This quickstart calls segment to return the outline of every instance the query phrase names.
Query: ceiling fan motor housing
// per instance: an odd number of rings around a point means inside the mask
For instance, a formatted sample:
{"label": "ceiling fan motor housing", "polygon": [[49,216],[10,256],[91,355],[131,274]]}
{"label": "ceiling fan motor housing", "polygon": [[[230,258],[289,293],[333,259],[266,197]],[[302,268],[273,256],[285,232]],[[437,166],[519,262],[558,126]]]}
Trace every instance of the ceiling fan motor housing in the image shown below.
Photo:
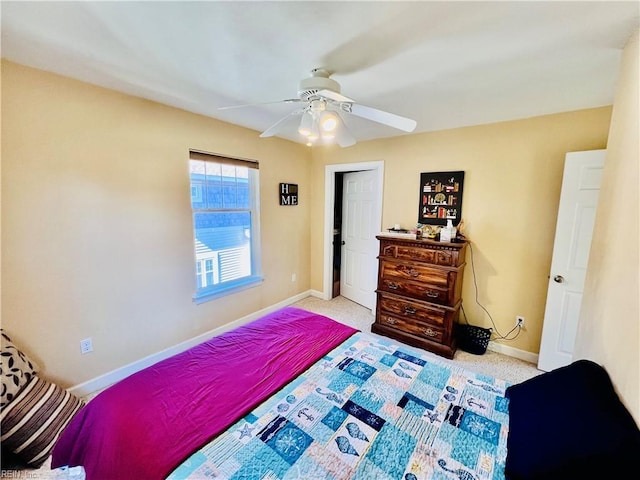
{"label": "ceiling fan motor housing", "polygon": [[330,73],[323,69],[316,69],[312,71],[312,77],[304,79],[300,82],[298,93],[300,99],[307,101],[311,98],[317,95],[319,91],[328,90],[336,93],[340,93],[340,86],[338,82],[328,77]]}

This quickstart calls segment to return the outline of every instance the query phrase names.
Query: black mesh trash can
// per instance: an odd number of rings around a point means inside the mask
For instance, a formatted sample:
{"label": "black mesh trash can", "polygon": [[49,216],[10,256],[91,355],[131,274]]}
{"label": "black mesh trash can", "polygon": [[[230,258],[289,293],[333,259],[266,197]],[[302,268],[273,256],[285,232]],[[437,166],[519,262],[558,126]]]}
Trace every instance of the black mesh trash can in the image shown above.
{"label": "black mesh trash can", "polygon": [[463,350],[473,354],[480,355],[485,354],[491,335],[492,329],[485,328],[466,324],[458,324],[458,347]]}

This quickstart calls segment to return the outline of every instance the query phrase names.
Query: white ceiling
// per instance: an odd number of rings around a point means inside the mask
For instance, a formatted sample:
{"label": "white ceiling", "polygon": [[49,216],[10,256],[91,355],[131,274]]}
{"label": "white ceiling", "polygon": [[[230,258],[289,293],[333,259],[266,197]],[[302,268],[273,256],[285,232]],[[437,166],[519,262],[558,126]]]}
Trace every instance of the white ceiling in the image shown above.
{"label": "white ceiling", "polygon": [[[315,67],[326,67],[341,85],[343,94],[362,104],[415,119],[418,133],[612,104],[622,48],[639,24],[639,1],[623,2],[322,2],[11,2],[2,0],[2,57],[19,63],[57,73],[261,131],[296,109],[294,104],[277,104],[218,111],[221,106],[274,101],[297,97],[298,83]],[[400,135],[405,133],[350,115],[344,120],[358,141]],[[292,119],[280,136],[300,142]]]}

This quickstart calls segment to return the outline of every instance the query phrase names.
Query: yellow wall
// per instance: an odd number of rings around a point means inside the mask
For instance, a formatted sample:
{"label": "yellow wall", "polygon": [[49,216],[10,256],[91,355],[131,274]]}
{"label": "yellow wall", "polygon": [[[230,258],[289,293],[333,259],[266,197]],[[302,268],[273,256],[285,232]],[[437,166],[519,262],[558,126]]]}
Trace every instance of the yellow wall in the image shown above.
{"label": "yellow wall", "polygon": [[589,358],[605,366],[628,408],[640,425],[640,369],[639,246],[639,202],[640,122],[639,115],[640,67],[639,35],[637,31],[625,48],[612,116],[608,148],[589,262],[574,358]]}
{"label": "yellow wall", "polygon": [[[516,315],[526,316],[526,327],[518,338],[506,345],[537,354],[539,349],[565,152],[606,148],[611,108],[606,107],[500,123],[406,136],[361,143],[347,149],[332,148],[313,150],[311,217],[322,220],[324,213],[324,165],[384,160],[383,228],[398,223],[405,227],[413,227],[417,220],[420,172],[465,170],[462,216],[465,226],[465,233],[472,242],[477,278],[479,300],[491,313],[500,332],[505,333],[514,325]],[[470,266],[471,256],[468,252],[463,291],[464,308],[472,324],[490,326],[489,320],[475,302],[472,272]],[[322,257],[314,256],[311,260],[311,288],[322,291],[323,279]],[[311,239],[311,251],[322,251],[322,235],[313,235]]]}
{"label": "yellow wall", "polygon": [[[502,333],[512,327],[516,315],[526,316],[526,328],[511,347],[538,353],[565,152],[606,148],[611,109],[607,107],[487,125],[364,142],[347,149],[335,147],[312,150],[280,139],[259,139],[256,132],[179,110],[8,62],[2,62],[2,325],[45,367],[45,374],[66,386],[83,382],[310,289],[323,289],[323,267],[322,250],[325,164],[385,161],[383,225],[413,225],[417,219],[419,172],[465,170],[463,209],[466,232],[473,245],[480,301],[489,309]],[[264,285],[198,306],[191,302],[194,287],[193,254],[187,159],[188,148],[260,160]],[[469,254],[463,296],[470,323],[489,326],[489,321],[476,304]],[[301,194],[299,207],[279,207],[276,194],[278,182],[299,183]],[[85,356],[79,354],[79,339],[92,336],[95,352]],[[297,273],[297,283],[291,283],[291,273]]]}
{"label": "yellow wall", "polygon": [[[2,325],[44,369],[44,375],[66,386],[75,385],[310,289],[309,264],[310,152],[303,146],[279,139],[260,140],[256,132],[134,97],[3,61],[2,77]],[[191,302],[195,287],[193,240],[187,161],[189,148],[254,159],[260,162],[262,248],[264,280],[263,285],[198,306]],[[301,204],[295,208],[278,206],[278,182],[299,183]],[[78,341],[92,336],[94,352],[81,357]],[[297,273],[297,282],[291,282],[291,273]]]}

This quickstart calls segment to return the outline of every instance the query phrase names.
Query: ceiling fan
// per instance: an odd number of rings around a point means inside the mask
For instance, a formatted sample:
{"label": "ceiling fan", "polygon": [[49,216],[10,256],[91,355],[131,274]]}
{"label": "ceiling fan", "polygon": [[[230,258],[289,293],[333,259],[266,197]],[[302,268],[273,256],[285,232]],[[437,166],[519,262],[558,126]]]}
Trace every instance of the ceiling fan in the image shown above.
{"label": "ceiling fan", "polygon": [[[356,141],[342,120],[341,114],[350,114],[392,127],[407,132],[412,132],[416,127],[416,121],[408,118],[359,104],[352,99],[342,95],[339,83],[330,78],[331,72],[322,68],[316,68],[311,71],[311,77],[302,80],[299,85],[298,97],[274,102],[267,102],[258,105],[264,105],[282,103],[302,103],[301,107],[288,114],[263,132],[260,137],[270,137],[279,132],[285,122],[295,116],[301,116],[298,132],[305,137],[308,145],[312,145],[317,141],[330,142],[334,140],[342,147],[352,146]],[[249,104],[219,108],[224,109],[237,108],[255,105]]]}

